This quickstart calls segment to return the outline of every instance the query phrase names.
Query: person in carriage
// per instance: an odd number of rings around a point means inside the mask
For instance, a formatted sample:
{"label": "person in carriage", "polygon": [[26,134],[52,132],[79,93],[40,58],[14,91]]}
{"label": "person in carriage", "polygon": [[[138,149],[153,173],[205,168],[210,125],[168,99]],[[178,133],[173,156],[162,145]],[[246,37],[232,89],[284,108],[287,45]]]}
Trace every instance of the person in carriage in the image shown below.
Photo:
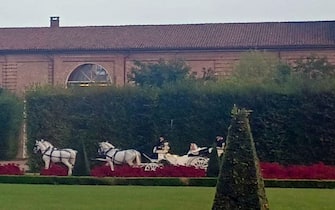
{"label": "person in carriage", "polygon": [[224,137],[220,135],[217,135],[216,138],[216,146],[219,158],[223,153],[226,145],[226,141]]}
{"label": "person in carriage", "polygon": [[153,153],[155,157],[153,158],[157,159],[161,159],[164,157],[160,157],[163,155],[168,153],[170,149],[169,143],[162,135],[161,137],[160,135],[159,140],[154,146],[153,149]]}

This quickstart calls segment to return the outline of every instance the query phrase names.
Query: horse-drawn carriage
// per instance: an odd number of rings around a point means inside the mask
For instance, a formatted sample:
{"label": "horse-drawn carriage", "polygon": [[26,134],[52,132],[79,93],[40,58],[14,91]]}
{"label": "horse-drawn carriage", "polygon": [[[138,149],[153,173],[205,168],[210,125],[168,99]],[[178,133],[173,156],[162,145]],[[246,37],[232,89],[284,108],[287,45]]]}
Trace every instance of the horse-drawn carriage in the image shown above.
{"label": "horse-drawn carriage", "polygon": [[[104,161],[110,166],[111,171],[114,171],[114,164],[120,165],[127,164],[132,167],[143,167],[145,171],[154,171],[158,168],[166,165],[181,166],[192,167],[207,170],[209,159],[207,155],[211,152],[211,148],[204,147],[200,148],[194,143],[191,143],[190,150],[187,154],[181,156],[169,153],[170,148],[167,141],[163,144],[165,145],[159,149],[154,151],[157,155],[157,158],[152,158],[145,154],[133,149],[122,150],[115,148],[115,146],[106,141],[103,142],[99,142],[99,150],[98,148],[99,158],[93,160]],[[69,148],[63,149],[56,149],[50,142],[43,140],[35,141],[34,152],[40,151],[42,155],[42,158],[45,164],[45,170],[50,167],[51,162],[55,163],[60,162],[67,166],[68,170],[68,175],[72,175],[72,170],[75,164],[77,151]],[[141,162],[141,158],[142,155],[149,161]]]}
{"label": "horse-drawn carriage", "polygon": [[149,162],[141,162],[141,157],[141,153],[133,149],[123,150],[116,149],[111,143],[106,141],[99,143],[99,155],[105,156],[104,160],[100,158],[98,160],[106,161],[110,165],[112,172],[114,169],[114,164],[128,164],[129,166],[140,167],[144,167],[144,171],[154,171],[160,167],[164,167],[164,165],[185,166],[190,167],[194,167],[200,169],[207,169],[208,165],[209,158],[205,156],[197,155],[192,155],[191,153],[181,156],[169,153],[170,148],[168,144],[165,144],[164,147],[159,150],[155,151],[157,154],[157,159],[150,157],[144,153],[142,153],[143,155]]}

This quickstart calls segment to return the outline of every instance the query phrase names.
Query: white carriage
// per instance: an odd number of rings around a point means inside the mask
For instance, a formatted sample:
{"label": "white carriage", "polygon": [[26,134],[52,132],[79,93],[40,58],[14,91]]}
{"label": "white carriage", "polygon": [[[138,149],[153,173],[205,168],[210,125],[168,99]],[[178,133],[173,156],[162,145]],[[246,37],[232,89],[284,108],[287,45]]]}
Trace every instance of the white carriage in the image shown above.
{"label": "white carriage", "polygon": [[152,159],[148,157],[146,158],[150,160],[150,162],[148,163],[142,163],[142,167],[143,166],[145,171],[155,171],[157,168],[162,167],[167,164],[178,166],[194,167],[194,168],[207,170],[209,158],[205,157],[198,156],[194,156],[190,157],[191,156],[185,155],[181,156],[167,153],[169,154],[165,154],[163,159],[159,161],[157,160],[159,159]]}
{"label": "white carriage", "polygon": [[153,159],[148,156],[149,155],[143,154],[150,162],[151,163],[144,163],[142,164],[146,171],[155,171],[158,167],[162,167],[166,164],[177,166],[179,166],[194,167],[194,168],[207,170],[209,158],[201,155],[201,151],[204,150],[209,149],[206,147],[198,148],[196,144],[195,143],[191,143],[190,150],[187,154],[180,156],[181,155],[170,154],[169,152],[170,146],[169,148],[168,142],[165,142],[163,148],[159,150],[154,150],[155,153],[157,153],[157,159]]}

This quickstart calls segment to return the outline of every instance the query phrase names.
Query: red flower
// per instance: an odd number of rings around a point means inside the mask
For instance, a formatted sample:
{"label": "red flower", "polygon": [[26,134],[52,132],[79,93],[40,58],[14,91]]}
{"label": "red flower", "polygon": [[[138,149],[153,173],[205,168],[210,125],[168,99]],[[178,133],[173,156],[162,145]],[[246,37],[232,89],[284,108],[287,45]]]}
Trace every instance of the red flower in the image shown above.
{"label": "red flower", "polygon": [[111,171],[109,166],[103,165],[99,166],[95,166],[91,171],[91,175],[93,176],[100,177],[205,177],[206,173],[205,170],[199,169],[193,168],[195,167],[177,166],[168,166],[160,167],[156,168],[156,171],[145,171],[143,167],[131,167],[126,165],[120,166],[116,166],[114,167],[114,171]]}
{"label": "red flower", "polygon": [[23,175],[24,173],[24,169],[20,169],[18,164],[10,163],[2,165],[0,163],[0,174],[3,175]]}
{"label": "red flower", "polygon": [[40,173],[40,175],[51,176],[67,176],[68,174],[68,170],[65,166],[57,164],[51,164],[51,165],[49,169],[45,169],[43,168]]}
{"label": "red flower", "polygon": [[322,163],[319,163],[311,165],[305,166],[307,165],[297,165],[283,166],[277,163],[273,163],[263,162],[260,165],[263,177],[269,179],[322,179],[326,180],[335,179],[335,167],[333,166],[326,165]]}

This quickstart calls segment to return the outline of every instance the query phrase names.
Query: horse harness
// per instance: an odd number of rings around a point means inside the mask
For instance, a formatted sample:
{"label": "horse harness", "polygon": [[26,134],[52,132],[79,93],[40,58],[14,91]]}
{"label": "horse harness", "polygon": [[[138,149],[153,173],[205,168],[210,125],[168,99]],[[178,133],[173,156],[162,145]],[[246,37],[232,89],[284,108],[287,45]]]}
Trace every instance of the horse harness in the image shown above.
{"label": "horse harness", "polygon": [[[117,158],[115,158],[118,152],[120,152],[120,150],[118,149],[113,148],[109,148],[108,150],[104,152],[104,154],[105,156],[110,158],[111,160],[117,164],[123,164],[121,163],[125,162],[125,154],[123,157],[123,161],[119,161],[115,159]],[[112,156],[108,155],[109,152],[113,150],[115,150],[114,154]]]}
{"label": "horse harness", "polygon": [[[55,158],[59,158],[61,162],[62,160],[62,158],[69,159],[71,159],[71,152],[68,152],[70,151],[63,149],[65,150],[60,149],[62,150],[56,149],[58,148],[51,147],[49,146],[42,154],[43,157],[44,155],[50,157],[50,158],[54,157]],[[69,157],[62,157],[61,151],[64,151],[68,153],[69,153]],[[60,151],[60,155],[58,156],[52,156],[52,153],[55,151]],[[51,148],[50,154],[45,154],[50,150]]]}

